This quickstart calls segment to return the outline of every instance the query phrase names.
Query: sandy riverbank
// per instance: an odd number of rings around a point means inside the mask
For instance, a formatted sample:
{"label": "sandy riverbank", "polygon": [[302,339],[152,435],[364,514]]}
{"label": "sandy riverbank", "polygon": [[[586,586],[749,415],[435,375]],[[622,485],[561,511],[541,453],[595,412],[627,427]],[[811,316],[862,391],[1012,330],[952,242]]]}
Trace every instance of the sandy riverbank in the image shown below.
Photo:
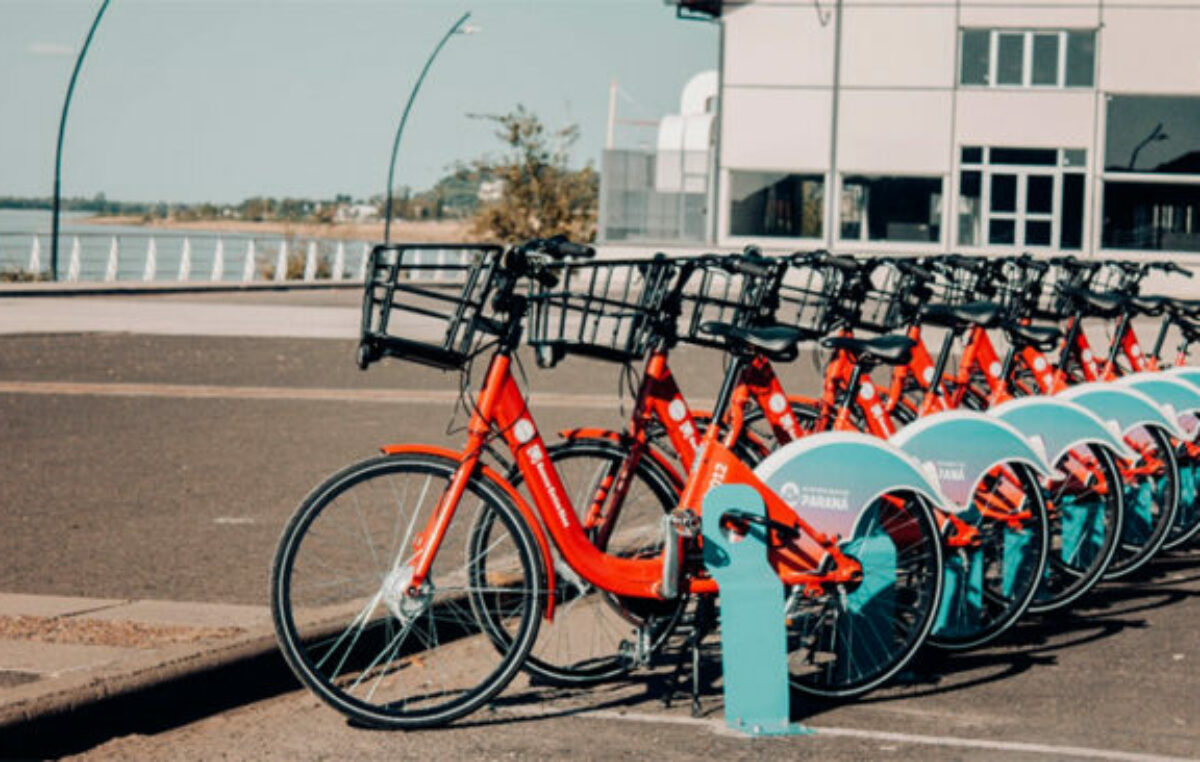
{"label": "sandy riverbank", "polygon": [[[382,240],[384,227],[382,222],[368,223],[324,224],[283,222],[279,221],[259,222],[226,219],[189,221],[157,220],[148,223],[136,216],[94,216],[79,221],[87,224],[102,225],[134,226],[152,230],[195,231],[312,238],[347,239],[374,241]],[[397,220],[392,223],[392,240],[404,242],[462,242],[469,239],[469,223],[465,221],[417,221]]]}

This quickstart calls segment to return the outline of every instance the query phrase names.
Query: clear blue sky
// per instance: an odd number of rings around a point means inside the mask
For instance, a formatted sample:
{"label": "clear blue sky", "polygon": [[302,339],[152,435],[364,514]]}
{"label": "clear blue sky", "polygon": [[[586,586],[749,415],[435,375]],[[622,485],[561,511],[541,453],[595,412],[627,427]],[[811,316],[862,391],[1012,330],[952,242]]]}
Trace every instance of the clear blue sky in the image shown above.
{"label": "clear blue sky", "polygon": [[[503,113],[522,103],[553,127],[576,122],[583,133],[573,152],[574,163],[598,162],[604,138],[609,79],[616,77],[629,97],[618,104],[621,117],[651,119],[676,110],[681,87],[695,72],[716,66],[718,37],[715,25],[682,21],[660,0],[298,0],[112,0],[84,65],[71,110],[64,154],[64,196],[90,196],[102,191],[118,200],[235,201],[252,195],[330,197],[337,193],[365,196],[383,192],[393,131],[420,66],[445,30],[462,12],[472,9],[479,34],[451,39],[429,74],[405,131],[396,183],[427,188],[454,163],[501,150],[488,123],[466,118],[468,112]],[[52,192],[54,145],[60,110],[73,61],[100,0],[0,0],[0,195],[47,196]],[[626,144],[638,142],[638,131],[627,127],[621,133]]]}

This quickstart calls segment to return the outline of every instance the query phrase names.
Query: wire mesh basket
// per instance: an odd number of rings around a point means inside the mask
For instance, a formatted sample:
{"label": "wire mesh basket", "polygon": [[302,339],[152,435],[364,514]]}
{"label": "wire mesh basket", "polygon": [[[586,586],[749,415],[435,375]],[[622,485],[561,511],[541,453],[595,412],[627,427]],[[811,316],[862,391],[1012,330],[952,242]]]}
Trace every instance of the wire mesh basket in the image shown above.
{"label": "wire mesh basket", "polygon": [[1141,279],[1140,270],[1135,266],[1130,266],[1126,263],[1113,261],[1098,264],[1086,281],[1087,287],[1092,291],[1099,293],[1115,292],[1120,293],[1134,293]]}
{"label": "wire mesh basket", "polygon": [[775,308],[768,301],[775,289],[783,262],[778,260],[763,260],[764,267],[747,270],[730,268],[727,261],[715,256],[703,259],[681,287],[681,313],[677,322],[677,339],[688,343],[719,349],[725,349],[725,341],[709,333],[704,327],[710,323],[724,323],[739,326],[748,325]]}
{"label": "wire mesh basket", "polygon": [[480,328],[489,326],[490,297],[502,248],[490,245],[418,244],[377,245],[370,254],[366,276],[358,362],[362,368],[385,356],[408,360],[445,369],[462,368],[472,355]]}
{"label": "wire mesh basket", "polygon": [[846,283],[846,271],[831,265],[808,262],[793,262],[783,274],[778,287],[778,305],[775,316],[777,322],[802,328],[815,336],[827,334],[838,313],[838,300]]}
{"label": "wire mesh basket", "polygon": [[1041,273],[1035,269],[1016,260],[1011,259],[1002,262],[987,285],[990,299],[1001,306],[1005,315],[1012,317],[1021,317],[1026,313],[1031,299],[1036,293],[1036,287]]}
{"label": "wire mesh basket", "polygon": [[644,357],[653,336],[652,325],[670,285],[674,264],[665,257],[650,259],[574,262],[563,262],[547,269],[556,276],[558,282],[553,285],[538,283],[530,297],[534,312],[527,328],[527,343],[535,348],[537,361],[542,367],[551,367],[567,354],[576,354],[617,362],[629,362]]}
{"label": "wire mesh basket", "polygon": [[935,303],[957,306],[982,298],[983,282],[986,268],[944,260],[937,263],[933,270],[935,278],[929,285],[931,301]]}
{"label": "wire mesh basket", "polygon": [[1082,275],[1081,268],[1066,262],[1051,262],[1041,275],[1030,284],[1028,307],[1033,316],[1046,319],[1056,320],[1066,316],[1072,306],[1072,302],[1063,289],[1079,285]]}
{"label": "wire mesh basket", "polygon": [[901,327],[914,315],[917,305],[917,298],[915,293],[916,279],[903,271],[892,261],[880,260],[871,270],[869,275],[859,288],[844,290],[840,298],[840,310],[852,320],[854,327],[881,333],[886,333]]}

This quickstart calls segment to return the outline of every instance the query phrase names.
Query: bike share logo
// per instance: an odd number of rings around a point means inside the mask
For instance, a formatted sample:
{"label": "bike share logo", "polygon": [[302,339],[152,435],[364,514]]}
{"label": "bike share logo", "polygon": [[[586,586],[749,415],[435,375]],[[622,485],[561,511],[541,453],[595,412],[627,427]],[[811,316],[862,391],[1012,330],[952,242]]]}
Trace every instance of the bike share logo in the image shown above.
{"label": "bike share logo", "polygon": [[949,482],[960,483],[965,482],[967,478],[966,473],[966,466],[965,462],[936,461],[935,465],[939,481],[943,483]]}
{"label": "bike share logo", "polygon": [[709,481],[708,488],[710,490],[723,484],[726,478],[728,469],[724,463],[716,463],[713,467]]}
{"label": "bike share logo", "polygon": [[531,421],[525,417],[516,422],[513,428],[513,434],[519,444],[524,444],[530,441],[533,437],[536,431]]}
{"label": "bike share logo", "polygon": [[780,497],[793,509],[817,509],[843,512],[851,510],[849,490],[827,488],[809,485],[801,487],[794,482],[786,482],[779,490]]}
{"label": "bike share logo", "polygon": [[788,403],[786,397],[782,394],[777,392],[771,396],[768,402],[768,406],[772,412],[778,416],[778,425],[793,439],[798,438],[797,423],[795,418],[788,408]]}
{"label": "bike share logo", "polygon": [[[545,458],[545,453],[540,444],[535,443],[525,448],[524,453],[530,465],[533,466],[539,478],[539,483],[552,505],[563,527],[568,527],[570,523],[566,507],[558,490],[551,479]],[[513,427],[513,436],[522,445],[529,443],[535,437],[536,429],[530,420],[523,418],[516,422]]]}
{"label": "bike share logo", "polygon": [[688,410],[682,398],[677,396],[668,405],[667,409],[668,415],[672,421],[678,424],[679,431],[690,445],[694,448],[698,448],[700,444],[696,429],[691,420],[688,420]]}

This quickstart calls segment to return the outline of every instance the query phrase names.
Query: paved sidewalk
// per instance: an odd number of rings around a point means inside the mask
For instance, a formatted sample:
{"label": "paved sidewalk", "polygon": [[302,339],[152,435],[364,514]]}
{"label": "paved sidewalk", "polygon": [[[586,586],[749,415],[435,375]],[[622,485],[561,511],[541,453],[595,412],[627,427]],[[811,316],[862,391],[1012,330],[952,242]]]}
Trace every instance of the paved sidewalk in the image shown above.
{"label": "paved sidewalk", "polygon": [[90,702],[128,692],[274,648],[269,612],[266,607],[170,601],[104,599],[0,593],[0,729],[29,720],[65,711]]}
{"label": "paved sidewalk", "polygon": [[48,297],[39,299],[0,298],[0,333],[61,333],[106,332],[171,335],[245,336],[314,338],[357,338],[362,312],[357,308],[283,305],[273,306],[232,302],[226,303],[148,298],[84,298]]}

